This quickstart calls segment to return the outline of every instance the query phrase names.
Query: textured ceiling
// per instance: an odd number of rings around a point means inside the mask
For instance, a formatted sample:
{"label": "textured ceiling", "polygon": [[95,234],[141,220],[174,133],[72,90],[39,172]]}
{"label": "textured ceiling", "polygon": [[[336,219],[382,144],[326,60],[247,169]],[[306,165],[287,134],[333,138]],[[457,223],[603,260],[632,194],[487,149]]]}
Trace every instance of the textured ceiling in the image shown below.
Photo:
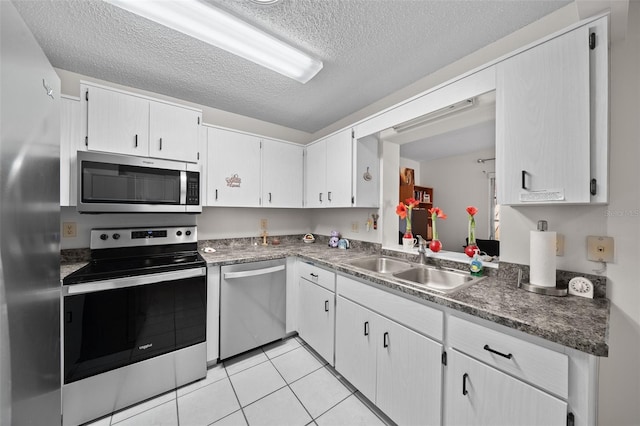
{"label": "textured ceiling", "polygon": [[420,0],[283,0],[275,5],[259,6],[247,0],[207,0],[322,60],[325,67],[308,84],[302,84],[221,50],[97,0],[14,0],[16,6],[55,67],[123,85],[146,90],[313,133],[472,52],[566,5],[571,1],[506,0],[496,1]]}

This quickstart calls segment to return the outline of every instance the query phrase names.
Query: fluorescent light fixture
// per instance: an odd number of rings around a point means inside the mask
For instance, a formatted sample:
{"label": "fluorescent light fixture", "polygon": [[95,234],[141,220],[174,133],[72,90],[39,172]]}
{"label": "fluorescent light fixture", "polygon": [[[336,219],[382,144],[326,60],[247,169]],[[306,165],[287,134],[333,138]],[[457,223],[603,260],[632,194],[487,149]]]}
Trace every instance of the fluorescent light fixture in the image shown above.
{"label": "fluorescent light fixture", "polygon": [[475,102],[475,98],[470,98],[431,112],[416,118],[407,121],[392,127],[398,133],[413,129],[451,114],[474,106]]}
{"label": "fluorescent light fixture", "polygon": [[106,2],[140,16],[220,48],[303,83],[309,82],[323,67],[322,61],[313,58],[299,50],[252,26],[230,14],[198,0],[103,0]]}

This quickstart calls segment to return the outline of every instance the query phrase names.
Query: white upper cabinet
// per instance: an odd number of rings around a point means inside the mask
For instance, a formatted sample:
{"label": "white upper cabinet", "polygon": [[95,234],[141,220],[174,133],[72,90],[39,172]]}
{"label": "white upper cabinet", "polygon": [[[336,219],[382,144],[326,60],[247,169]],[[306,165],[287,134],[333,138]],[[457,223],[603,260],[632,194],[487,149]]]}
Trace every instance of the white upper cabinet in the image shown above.
{"label": "white upper cabinet", "polygon": [[496,123],[496,170],[498,178],[498,203],[511,205],[606,202],[607,198],[607,68],[608,59],[607,18],[601,18],[522,52],[497,64]]}
{"label": "white upper cabinet", "polygon": [[85,142],[88,150],[192,162],[198,162],[198,130],[201,118],[201,111],[191,108],[154,100],[143,96],[105,87],[85,83],[81,85],[81,99],[83,115],[83,128],[86,138]]}
{"label": "white upper cabinet", "polygon": [[346,129],[306,147],[306,167],[305,171],[306,183],[305,193],[306,207],[352,207],[352,191],[353,149],[351,129]]}
{"label": "white upper cabinet", "polygon": [[261,180],[260,155],[260,138],[255,136],[216,128],[208,128],[207,195],[207,205],[212,206],[239,207],[260,207]]}
{"label": "white upper cabinet", "polygon": [[192,162],[198,162],[198,137],[201,112],[192,109],[182,108],[173,105],[157,102],[149,101],[150,121],[149,156],[153,157]]}
{"label": "white upper cabinet", "polygon": [[318,207],[325,207],[327,201],[326,196],[326,144],[323,140],[306,147],[305,166],[305,207],[311,208]]}
{"label": "white upper cabinet", "polygon": [[302,208],[303,198],[303,146],[263,139],[262,144],[262,207],[295,208]]}
{"label": "white upper cabinet", "polygon": [[87,123],[86,134],[87,138],[86,142],[89,150],[144,156],[148,156],[149,138],[149,101],[146,99],[99,87],[81,86],[81,100],[86,105]]}

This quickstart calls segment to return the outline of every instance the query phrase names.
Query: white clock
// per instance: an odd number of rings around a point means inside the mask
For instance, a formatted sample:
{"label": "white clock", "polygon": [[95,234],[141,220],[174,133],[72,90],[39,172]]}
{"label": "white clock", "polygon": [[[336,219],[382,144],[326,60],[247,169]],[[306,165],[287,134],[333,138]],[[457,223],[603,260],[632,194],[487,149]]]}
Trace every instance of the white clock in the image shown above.
{"label": "white clock", "polygon": [[589,279],[582,277],[573,277],[569,282],[568,286],[568,290],[569,294],[589,298],[593,298],[593,283]]}

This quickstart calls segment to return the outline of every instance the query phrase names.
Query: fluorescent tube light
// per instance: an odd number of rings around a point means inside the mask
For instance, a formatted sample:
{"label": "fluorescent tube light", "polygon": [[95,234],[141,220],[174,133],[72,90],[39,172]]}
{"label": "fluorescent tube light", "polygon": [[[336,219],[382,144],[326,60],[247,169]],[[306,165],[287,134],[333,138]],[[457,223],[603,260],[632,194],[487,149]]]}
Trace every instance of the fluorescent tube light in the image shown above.
{"label": "fluorescent tube light", "polygon": [[470,98],[431,112],[419,117],[407,121],[392,127],[397,132],[402,132],[416,128],[430,122],[448,115],[471,107],[475,104],[475,98]]}
{"label": "fluorescent tube light", "polygon": [[322,61],[312,58],[301,51],[250,25],[230,14],[197,0],[103,0],[106,2],[140,16],[220,48],[303,83],[309,82],[323,67]]}

